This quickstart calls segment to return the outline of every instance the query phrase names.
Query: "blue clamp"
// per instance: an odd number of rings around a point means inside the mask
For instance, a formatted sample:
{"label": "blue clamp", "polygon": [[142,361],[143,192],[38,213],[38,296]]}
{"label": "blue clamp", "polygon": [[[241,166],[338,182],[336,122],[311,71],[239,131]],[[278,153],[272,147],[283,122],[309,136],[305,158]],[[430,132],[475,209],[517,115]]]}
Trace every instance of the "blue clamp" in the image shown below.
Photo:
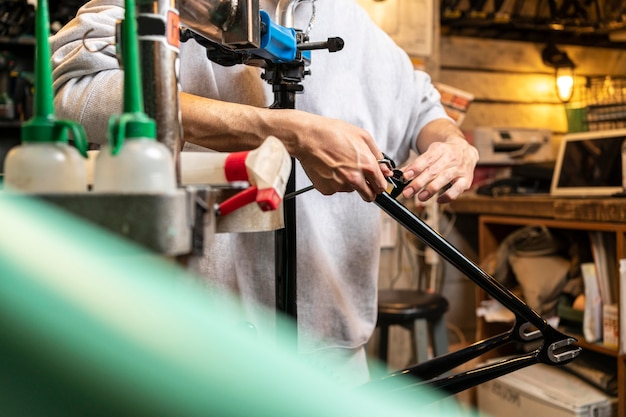
{"label": "blue clamp", "polygon": [[287,28],[272,22],[269,15],[266,11],[262,10],[260,12],[262,30],[260,47],[252,51],[256,55],[274,62],[292,62],[296,60],[297,54],[297,44],[296,31],[292,28]]}

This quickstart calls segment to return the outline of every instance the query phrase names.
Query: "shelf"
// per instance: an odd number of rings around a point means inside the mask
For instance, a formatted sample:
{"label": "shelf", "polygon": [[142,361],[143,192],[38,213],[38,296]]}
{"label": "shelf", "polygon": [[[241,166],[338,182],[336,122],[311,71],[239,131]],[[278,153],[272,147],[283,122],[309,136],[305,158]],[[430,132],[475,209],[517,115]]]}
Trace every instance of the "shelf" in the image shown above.
{"label": "shelf", "polygon": [[[592,258],[593,254],[583,252],[591,250],[586,247],[589,232],[598,231],[614,236],[615,242],[614,251],[609,258],[616,263],[618,259],[625,257],[626,224],[615,222],[607,222],[597,221],[597,217],[584,210],[572,219],[559,219],[555,218],[508,215],[479,215],[479,257],[483,260],[498,249],[501,242],[513,231],[525,226],[534,225],[548,227],[551,231],[569,233],[572,239],[571,244],[581,246],[580,259]],[[626,355],[617,348],[607,347],[600,342],[596,343],[588,343],[583,336],[569,331],[565,332],[578,340],[577,344],[585,350],[595,352],[615,360],[618,373],[618,415],[626,415],[626,381],[624,377],[626,366]],[[497,334],[498,327],[479,318],[477,325],[479,340]],[[584,208],[590,202],[580,199],[573,199],[569,203],[572,207],[579,205]],[[477,300],[487,299],[487,294],[478,289]],[[621,290],[617,288],[617,295],[619,306],[625,306],[625,300],[619,300]],[[589,218],[595,221],[576,220],[576,218]],[[619,276],[611,276],[611,280],[619,280]],[[622,200],[618,200],[617,206],[623,206]],[[562,214],[556,211],[555,217]],[[510,212],[520,210],[511,208]],[[558,207],[555,200],[553,207]],[[622,334],[620,338],[626,336]]]}
{"label": "shelf", "polygon": [[[520,217],[532,219],[542,218],[543,219],[606,223],[626,223],[626,198],[556,198],[545,195],[525,195],[496,197],[484,196],[467,193],[451,203],[450,207],[457,213],[462,214],[487,215],[499,215]],[[613,227],[611,226],[598,226],[602,227]]]}
{"label": "shelf", "polygon": [[[519,196],[491,197],[466,194],[449,205],[455,213],[477,217],[479,260],[484,261],[499,249],[501,242],[514,231],[529,225],[544,226],[556,233],[565,235],[582,248],[578,251],[581,260],[593,257],[591,249],[587,247],[589,240],[589,232],[598,231],[614,237],[615,248],[611,250],[615,264],[619,258],[626,258],[626,199],[618,198],[554,198],[546,195],[536,196]],[[616,364],[618,383],[618,415],[626,416],[626,353],[619,348],[608,347],[601,343],[588,343],[578,330],[567,329],[564,333],[576,338],[577,344],[585,350],[602,355]],[[488,322],[482,318],[477,318],[477,339],[481,340],[510,329],[511,323]],[[626,300],[621,298],[622,291],[619,287],[619,276],[615,277],[611,274],[612,279],[617,280],[617,301],[620,308],[626,308]],[[488,299],[488,294],[479,288],[476,295],[477,302]],[[619,346],[623,346],[623,339],[626,335],[621,333]],[[622,311],[619,315],[620,321],[625,315]]]}
{"label": "shelf", "polygon": [[34,47],[36,43],[35,37],[28,36],[14,37],[0,36],[0,45],[30,46]]}
{"label": "shelf", "polygon": [[617,34],[622,34],[626,28],[624,7],[617,8],[611,3],[596,1],[561,3],[552,1],[532,0],[464,2],[441,0],[441,34],[451,36],[464,36],[543,43],[549,40],[553,43],[613,48],[623,48],[626,43]]}
{"label": "shelf", "polygon": [[21,126],[21,122],[17,120],[1,120],[0,118],[0,129],[5,129],[20,128]]}
{"label": "shelf", "polygon": [[575,334],[570,332],[569,335],[573,337],[577,338],[577,345],[581,346],[582,348],[609,356],[617,357],[619,353],[616,349],[610,348],[601,344],[597,343],[590,343],[585,341],[583,335]]}
{"label": "shelf", "polygon": [[441,23],[441,32],[443,36],[454,36],[504,40],[537,43],[546,43],[548,39],[557,44],[622,49],[626,47],[626,43],[622,40],[613,40],[610,33],[597,31],[567,30],[555,30],[546,25],[528,24],[502,23],[495,21],[488,21],[478,22],[474,20],[457,21],[444,18]]}

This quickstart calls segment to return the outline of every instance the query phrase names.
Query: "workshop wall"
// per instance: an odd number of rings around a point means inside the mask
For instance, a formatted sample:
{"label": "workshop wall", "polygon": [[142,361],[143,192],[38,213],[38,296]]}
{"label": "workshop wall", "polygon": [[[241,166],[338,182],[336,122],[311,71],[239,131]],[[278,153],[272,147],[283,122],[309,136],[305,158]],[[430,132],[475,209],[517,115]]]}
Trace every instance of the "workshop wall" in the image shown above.
{"label": "workshop wall", "polygon": [[[554,84],[554,70],[542,64],[541,51],[546,45],[537,43],[461,37],[441,37],[440,42],[439,67],[438,81],[472,93],[475,97],[461,128],[468,131],[478,126],[517,127],[549,129],[558,137],[567,131],[567,120],[565,112],[565,106],[556,95]],[[626,76],[626,51],[612,48],[599,48],[565,45],[558,45],[559,49],[564,50],[576,65],[576,83],[581,88],[585,82],[585,77],[610,76]],[[579,98],[580,88],[571,101],[576,102]]]}

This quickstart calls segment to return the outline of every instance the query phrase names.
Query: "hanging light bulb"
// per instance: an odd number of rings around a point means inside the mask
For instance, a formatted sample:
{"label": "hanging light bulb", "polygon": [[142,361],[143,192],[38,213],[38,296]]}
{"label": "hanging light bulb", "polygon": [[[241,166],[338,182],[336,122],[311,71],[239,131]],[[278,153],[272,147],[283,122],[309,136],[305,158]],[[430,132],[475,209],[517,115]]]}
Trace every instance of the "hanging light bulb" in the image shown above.
{"label": "hanging light bulb", "polygon": [[556,69],[555,79],[557,95],[562,102],[568,102],[572,98],[574,90],[574,67],[562,67]]}
{"label": "hanging light bulb", "polygon": [[549,44],[542,50],[542,59],[545,65],[555,68],[555,82],[557,97],[563,102],[567,102],[572,98],[575,85],[575,78],[574,73],[575,65],[565,52],[561,51],[553,44]]}

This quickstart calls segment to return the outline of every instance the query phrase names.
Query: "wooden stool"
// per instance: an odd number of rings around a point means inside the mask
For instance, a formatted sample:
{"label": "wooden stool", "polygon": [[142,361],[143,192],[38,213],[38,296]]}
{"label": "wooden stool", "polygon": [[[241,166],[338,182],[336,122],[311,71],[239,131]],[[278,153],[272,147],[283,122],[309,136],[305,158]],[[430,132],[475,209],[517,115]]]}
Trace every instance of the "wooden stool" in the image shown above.
{"label": "wooden stool", "polygon": [[383,362],[387,363],[388,349],[389,326],[399,325],[411,331],[413,352],[416,364],[429,359],[428,349],[430,340],[434,357],[447,353],[448,349],[448,342],[446,324],[443,316],[448,309],[448,300],[440,294],[408,289],[385,289],[378,292],[378,314],[377,325],[380,329],[379,358]]}

